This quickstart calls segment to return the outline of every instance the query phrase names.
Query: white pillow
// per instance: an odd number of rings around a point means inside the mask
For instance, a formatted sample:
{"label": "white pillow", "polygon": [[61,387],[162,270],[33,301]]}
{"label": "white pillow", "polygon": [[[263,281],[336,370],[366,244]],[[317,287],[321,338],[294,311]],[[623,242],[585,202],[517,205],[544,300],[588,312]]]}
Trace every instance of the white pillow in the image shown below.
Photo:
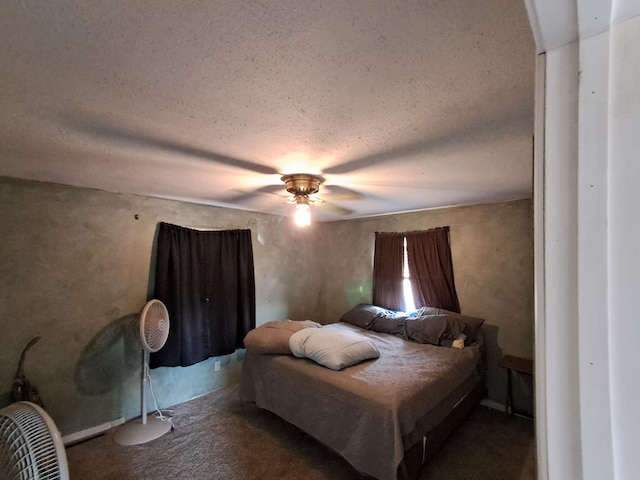
{"label": "white pillow", "polygon": [[374,343],[367,338],[354,332],[325,328],[305,328],[293,334],[289,340],[289,346],[294,356],[302,358],[309,358],[319,364],[334,370],[340,370],[368,359],[378,358],[380,354]]}

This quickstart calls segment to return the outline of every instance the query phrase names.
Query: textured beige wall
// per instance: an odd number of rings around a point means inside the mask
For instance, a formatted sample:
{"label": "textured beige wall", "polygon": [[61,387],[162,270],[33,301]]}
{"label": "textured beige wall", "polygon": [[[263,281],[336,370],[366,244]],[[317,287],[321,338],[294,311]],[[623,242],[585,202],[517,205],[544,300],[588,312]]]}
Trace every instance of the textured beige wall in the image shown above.
{"label": "textured beige wall", "polygon": [[[44,337],[30,350],[26,364],[27,377],[35,384],[64,435],[122,417],[129,418],[139,415],[140,351],[129,326],[151,291],[154,240],[157,223],[163,221],[186,226],[224,229],[251,228],[255,263],[258,323],[281,318],[308,318],[326,323],[336,321],[342,313],[355,304],[370,301],[374,232],[422,229],[450,225],[456,283],[463,312],[486,318],[491,346],[490,395],[502,402],[501,372],[495,366],[500,351],[530,357],[532,349],[532,268],[531,202],[525,201],[428,211],[325,224],[313,224],[310,229],[298,230],[289,219],[262,214],[49,184],[0,178],[0,360],[0,397],[8,397],[22,347],[36,335]],[[188,368],[161,368],[152,371],[154,388],[161,407],[167,407],[238,380],[242,351],[234,355],[209,360]],[[214,372],[214,361],[222,362],[221,372]]]}
{"label": "textured beige wall", "polygon": [[[314,249],[307,247],[315,232],[296,229],[288,219],[249,212],[41,183],[0,178],[0,329],[2,340],[0,351],[0,393],[5,399],[10,390],[22,348],[32,338],[38,335],[43,337],[29,352],[26,363],[26,375],[38,389],[59,428],[66,434],[119,418],[139,415],[140,351],[126,324],[142,308],[150,290],[153,246],[157,223],[162,221],[187,226],[221,229],[250,228],[252,232],[255,264],[258,323],[274,319],[304,316],[308,309],[308,292],[318,291],[320,279],[309,266]],[[218,374],[213,372],[212,359],[188,368],[161,368],[153,371],[154,388],[161,407],[166,407],[204,393],[238,379],[240,362],[235,354],[219,359],[224,366]]]}
{"label": "textured beige wall", "polygon": [[[462,313],[486,319],[485,335],[487,339],[489,367],[488,376],[489,397],[495,401],[504,402],[506,372],[496,366],[503,353],[533,358],[533,239],[532,202],[528,200],[492,204],[448,208],[330,223],[321,231],[323,240],[319,245],[326,260],[321,268],[324,280],[319,305],[323,307],[319,314],[323,322],[335,322],[345,310],[361,302],[370,302],[373,262],[374,235],[376,231],[399,232],[449,226],[455,279]],[[521,386],[527,398],[523,399],[530,404],[532,400],[531,383],[524,382]],[[522,404],[529,411],[531,405]]]}

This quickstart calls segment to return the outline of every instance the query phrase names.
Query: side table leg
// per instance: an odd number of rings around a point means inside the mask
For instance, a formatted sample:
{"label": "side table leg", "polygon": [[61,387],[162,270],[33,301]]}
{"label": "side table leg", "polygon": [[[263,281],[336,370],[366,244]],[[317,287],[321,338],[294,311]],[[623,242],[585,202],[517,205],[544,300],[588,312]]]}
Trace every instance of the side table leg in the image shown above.
{"label": "side table leg", "polygon": [[513,401],[512,394],[511,373],[511,369],[507,367],[506,371],[507,375],[507,392],[505,404],[505,413],[509,414],[513,412],[513,407],[512,403]]}

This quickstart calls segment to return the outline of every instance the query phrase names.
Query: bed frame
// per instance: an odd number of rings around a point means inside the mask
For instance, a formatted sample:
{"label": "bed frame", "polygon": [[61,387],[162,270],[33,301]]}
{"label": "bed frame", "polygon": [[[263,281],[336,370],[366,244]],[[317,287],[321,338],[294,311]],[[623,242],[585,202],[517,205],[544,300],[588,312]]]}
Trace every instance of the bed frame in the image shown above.
{"label": "bed frame", "polygon": [[412,447],[405,451],[404,457],[398,468],[397,474],[399,480],[414,480],[418,478],[423,468],[460,424],[469,416],[474,409],[486,395],[486,388],[483,381],[476,385],[447,415],[442,421],[429,430],[423,438],[422,442],[418,442]]}
{"label": "bed frame", "polygon": [[[248,350],[244,361],[240,389],[240,397],[272,412],[301,429],[341,456],[359,472],[383,480],[412,480],[417,478],[423,466],[485,395],[484,358],[481,347],[476,345],[459,349],[418,344],[388,334],[372,332],[345,323],[342,328],[361,333],[374,341],[380,350],[380,358],[364,362],[337,372],[319,365],[310,360],[289,355],[274,355],[253,353]],[[399,374],[406,370],[406,378]]]}

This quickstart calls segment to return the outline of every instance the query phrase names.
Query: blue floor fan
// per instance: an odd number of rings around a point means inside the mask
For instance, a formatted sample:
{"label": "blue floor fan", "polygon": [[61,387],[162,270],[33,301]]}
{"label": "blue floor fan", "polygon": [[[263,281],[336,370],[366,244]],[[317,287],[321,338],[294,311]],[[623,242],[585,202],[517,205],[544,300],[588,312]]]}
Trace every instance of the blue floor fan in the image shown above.
{"label": "blue floor fan", "polygon": [[162,348],[166,342],[169,332],[169,316],[165,305],[159,300],[154,299],[147,302],[140,313],[138,326],[139,338],[143,352],[143,359],[141,379],[141,398],[142,402],[140,419],[129,423],[119,429],[115,436],[115,442],[121,445],[134,445],[148,442],[161,436],[168,432],[172,427],[171,419],[165,416],[158,410],[156,415],[147,416],[147,391],[150,384],[149,363],[149,357],[150,353],[156,352]]}

